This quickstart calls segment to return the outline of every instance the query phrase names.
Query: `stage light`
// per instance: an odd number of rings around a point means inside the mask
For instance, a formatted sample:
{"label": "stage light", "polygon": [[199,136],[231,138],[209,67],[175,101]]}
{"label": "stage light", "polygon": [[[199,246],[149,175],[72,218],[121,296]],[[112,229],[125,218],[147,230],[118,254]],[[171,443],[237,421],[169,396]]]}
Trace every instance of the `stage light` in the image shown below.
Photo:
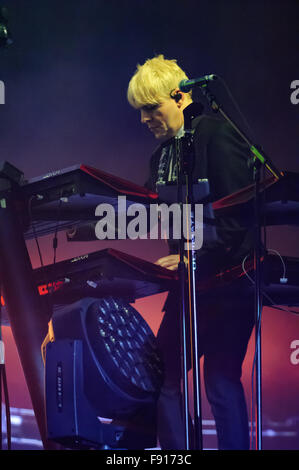
{"label": "stage light", "polygon": [[163,370],[154,335],[148,325],[142,317],[131,305],[120,299],[110,297],[101,299],[85,298],[73,304],[56,309],[51,320],[49,331],[50,340],[45,347],[46,412],[47,412],[48,438],[70,448],[115,448],[138,449],[156,446],[155,419],[156,402],[163,379]]}
{"label": "stage light", "polygon": [[7,9],[4,7],[0,7],[0,47],[6,46],[12,44],[13,42],[8,28]]}

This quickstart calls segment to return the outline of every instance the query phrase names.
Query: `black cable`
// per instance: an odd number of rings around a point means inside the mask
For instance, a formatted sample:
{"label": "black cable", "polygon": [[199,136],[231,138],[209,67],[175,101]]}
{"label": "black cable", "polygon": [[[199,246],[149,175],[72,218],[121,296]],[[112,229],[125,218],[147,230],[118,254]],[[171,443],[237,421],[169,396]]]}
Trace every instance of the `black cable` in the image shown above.
{"label": "black cable", "polygon": [[[37,248],[40,260],[41,267],[44,268],[44,264],[42,255],[40,247],[37,233],[35,227],[35,221],[33,220],[32,211],[32,201],[35,199],[42,199],[42,196],[38,195],[33,195],[29,198],[28,205],[29,223],[31,224],[34,238]],[[45,301],[48,312],[51,312],[51,305],[49,299],[47,295],[45,295],[46,300]],[[48,283],[45,274],[44,270],[42,268],[42,281],[48,288]]]}
{"label": "black cable", "polygon": [[294,315],[299,315],[299,311],[290,310],[289,308],[283,308],[273,304],[273,305],[271,304],[270,306],[271,308],[286,312],[296,314]]}
{"label": "black cable", "polygon": [[[53,249],[53,265],[55,269],[57,251],[58,243],[58,236],[57,238],[58,233],[60,218],[60,214],[62,203],[62,192],[59,199],[59,201],[56,225],[53,239],[52,243]],[[52,283],[51,296],[54,292],[54,281],[55,283],[54,268],[53,270],[53,278]]]}
{"label": "black cable", "polygon": [[244,124],[252,138],[253,138],[254,133],[252,129],[244,115],[241,110],[239,106],[230,89],[223,78],[221,76],[217,76],[218,80],[221,82],[229,97],[235,108],[242,120]]}
{"label": "black cable", "polygon": [[[33,195],[29,198],[28,207],[29,219],[29,223],[31,224],[35,242],[36,243],[40,260],[41,266],[43,269],[44,265],[42,255],[38,239],[38,236],[35,228],[35,224],[32,215],[32,201],[35,199],[42,199],[43,197],[37,194],[38,195]],[[59,226],[60,218],[60,214],[61,210],[63,193],[61,192],[59,199],[58,211],[57,214],[57,220],[55,228],[54,235],[52,242],[54,252],[53,257],[53,267],[56,263],[56,258],[58,243],[58,237],[57,237]],[[51,283],[45,276],[44,270],[42,270],[43,276],[43,283],[47,286],[49,297],[46,293],[46,300],[48,311],[50,312],[52,311],[52,307],[50,302],[50,298],[55,290],[54,285],[54,278]]]}
{"label": "black cable", "polygon": [[35,228],[35,224],[32,215],[32,203],[33,199],[38,199],[38,195],[32,195],[29,199],[28,204],[29,222],[30,223],[31,223],[33,233],[35,242],[37,246],[39,256],[41,265],[42,267],[44,266],[41,252],[37,234]]}

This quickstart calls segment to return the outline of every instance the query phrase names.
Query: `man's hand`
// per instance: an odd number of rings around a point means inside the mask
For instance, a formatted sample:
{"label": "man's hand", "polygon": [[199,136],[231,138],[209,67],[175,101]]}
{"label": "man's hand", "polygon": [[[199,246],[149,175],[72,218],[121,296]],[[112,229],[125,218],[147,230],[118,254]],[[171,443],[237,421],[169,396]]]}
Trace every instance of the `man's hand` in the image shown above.
{"label": "man's hand", "polygon": [[[174,255],[170,255],[160,258],[154,263],[165,268],[169,269],[173,271],[178,270],[178,266],[180,261],[180,255],[176,254]],[[184,257],[185,264],[187,264],[187,259],[188,258]]]}

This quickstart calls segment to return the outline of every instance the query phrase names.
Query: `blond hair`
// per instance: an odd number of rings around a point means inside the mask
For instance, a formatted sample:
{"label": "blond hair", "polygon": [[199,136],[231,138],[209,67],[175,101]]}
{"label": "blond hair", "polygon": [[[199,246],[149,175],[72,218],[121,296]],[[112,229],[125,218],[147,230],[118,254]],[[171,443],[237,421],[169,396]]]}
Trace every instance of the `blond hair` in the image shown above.
{"label": "blond hair", "polygon": [[[135,108],[140,108],[147,105],[155,105],[159,104],[170,97],[172,91],[178,87],[180,81],[188,78],[185,72],[177,65],[177,61],[174,59],[171,60],[165,59],[163,55],[159,55],[151,59],[146,60],[143,65],[137,65],[137,69],[129,83],[127,94],[128,102]],[[191,99],[191,93],[189,93],[190,101]]]}

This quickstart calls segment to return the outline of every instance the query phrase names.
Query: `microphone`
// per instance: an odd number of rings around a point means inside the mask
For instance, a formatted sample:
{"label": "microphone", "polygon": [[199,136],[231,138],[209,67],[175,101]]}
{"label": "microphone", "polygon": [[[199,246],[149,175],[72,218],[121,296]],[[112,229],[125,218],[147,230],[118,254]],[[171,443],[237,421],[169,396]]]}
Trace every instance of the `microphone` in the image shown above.
{"label": "microphone", "polygon": [[189,79],[184,79],[180,81],[179,85],[179,89],[183,92],[187,93],[193,88],[197,86],[203,86],[207,84],[209,82],[217,79],[217,76],[213,74],[209,74],[211,75],[206,75],[198,78],[187,80]]}

